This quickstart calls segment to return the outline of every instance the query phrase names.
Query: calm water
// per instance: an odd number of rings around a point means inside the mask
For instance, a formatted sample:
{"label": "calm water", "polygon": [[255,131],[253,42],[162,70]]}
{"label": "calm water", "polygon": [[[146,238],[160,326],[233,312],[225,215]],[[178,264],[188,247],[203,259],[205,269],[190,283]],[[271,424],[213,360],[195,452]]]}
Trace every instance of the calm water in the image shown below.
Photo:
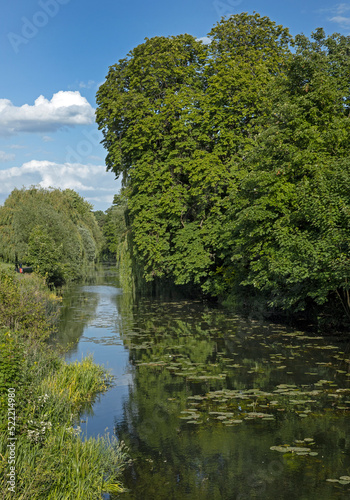
{"label": "calm water", "polygon": [[103,267],[89,284],[73,287],[65,294],[59,335],[60,343],[72,345],[67,358],[72,361],[92,352],[96,362],[105,364],[116,377],[115,386],[97,400],[82,427],[89,436],[113,432],[128,445],[134,464],[125,472],[124,485],[131,490],[120,497],[126,500],[248,500],[252,499],[325,500],[350,498],[350,362],[349,343],[333,337],[322,338],[310,333],[297,331],[278,325],[245,320],[226,311],[189,300],[142,300],[134,304],[130,294],[123,294],[114,268]]}

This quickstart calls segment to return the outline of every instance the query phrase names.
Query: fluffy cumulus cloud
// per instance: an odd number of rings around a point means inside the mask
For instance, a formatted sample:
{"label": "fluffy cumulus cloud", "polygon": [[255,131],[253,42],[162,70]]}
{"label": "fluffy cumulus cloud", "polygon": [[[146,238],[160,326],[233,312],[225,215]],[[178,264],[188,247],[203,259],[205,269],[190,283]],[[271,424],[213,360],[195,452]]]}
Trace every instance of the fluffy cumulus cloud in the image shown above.
{"label": "fluffy cumulus cloud", "polygon": [[105,165],[93,165],[77,163],[65,163],[61,164],[53,162],[32,160],[19,167],[14,167],[2,170],[0,170],[0,203],[2,204],[13,189],[16,188],[28,187],[32,185],[38,185],[44,188],[50,187],[64,189],[73,189],[98,208],[105,209],[112,204],[114,194],[120,189],[120,184],[114,180],[114,175],[106,170]]}
{"label": "fluffy cumulus cloud", "polygon": [[52,132],[64,127],[69,126],[84,125],[92,123],[94,119],[94,110],[85,97],[81,96],[80,91],[59,91],[53,95],[51,101],[41,95],[35,100],[34,105],[25,104],[21,106],[15,106],[9,99],[0,99],[0,135],[9,135],[21,132]]}

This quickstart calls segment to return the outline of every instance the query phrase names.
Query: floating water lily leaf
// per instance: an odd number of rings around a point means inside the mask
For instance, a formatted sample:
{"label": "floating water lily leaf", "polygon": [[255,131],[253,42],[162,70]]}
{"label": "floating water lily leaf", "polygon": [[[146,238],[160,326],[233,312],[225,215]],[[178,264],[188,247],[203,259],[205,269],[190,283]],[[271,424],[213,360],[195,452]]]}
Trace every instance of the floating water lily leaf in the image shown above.
{"label": "floating water lily leaf", "polygon": [[286,445],[282,446],[274,446],[270,447],[270,450],[286,453],[291,453],[289,452],[296,453],[303,453],[307,454],[312,451],[311,450],[310,448],[302,447],[294,447]]}
{"label": "floating water lily leaf", "polygon": [[287,447],[283,446],[273,446],[269,448],[271,449],[270,450],[276,451],[284,453],[287,453],[288,451]]}

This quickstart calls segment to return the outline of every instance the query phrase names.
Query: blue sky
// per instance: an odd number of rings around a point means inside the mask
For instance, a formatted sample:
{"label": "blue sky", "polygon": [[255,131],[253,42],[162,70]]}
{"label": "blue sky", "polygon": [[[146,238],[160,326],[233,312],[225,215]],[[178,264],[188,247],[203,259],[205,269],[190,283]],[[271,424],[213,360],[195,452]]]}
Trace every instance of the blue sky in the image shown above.
{"label": "blue sky", "polygon": [[292,36],[302,32],[308,35],[318,27],[324,27],[328,35],[335,32],[350,35],[350,2],[340,3],[322,0],[284,2],[273,0],[187,0],[146,2],[137,0],[17,0],[13,2],[2,2],[0,28],[0,65],[0,205],[14,188],[39,184],[44,187],[73,188],[93,205],[95,210],[106,210],[112,203],[113,195],[119,191],[120,183],[111,172],[106,172],[104,161],[106,153],[100,142],[102,137],[94,121],[95,97],[98,87],[104,80],[109,68],[147,37],[166,36],[188,33],[198,38],[205,37],[222,16],[243,12],[257,12],[290,29]]}

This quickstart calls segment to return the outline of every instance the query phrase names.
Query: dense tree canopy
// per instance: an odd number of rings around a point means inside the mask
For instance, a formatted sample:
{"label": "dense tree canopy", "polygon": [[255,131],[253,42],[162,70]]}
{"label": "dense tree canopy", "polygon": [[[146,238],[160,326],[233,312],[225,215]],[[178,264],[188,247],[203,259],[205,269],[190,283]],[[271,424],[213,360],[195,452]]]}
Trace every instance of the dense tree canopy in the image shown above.
{"label": "dense tree canopy", "polygon": [[349,219],[350,202],[347,186],[349,178],[349,100],[350,38],[336,34],[327,37],[322,29],[317,29],[310,39],[301,34],[292,40],[287,29],[258,14],[250,15],[242,13],[220,21],[209,33],[211,43],[207,46],[189,35],[147,39],[111,68],[97,95],[97,122],[104,135],[103,143],[107,150],[107,168],[123,176],[125,210],[130,226],[134,257],[143,267],[146,280],[168,277],[176,284],[197,284],[204,292],[214,295],[247,292],[259,295],[269,307],[287,310],[303,310],[310,304],[324,304],[337,298],[349,313]]}
{"label": "dense tree canopy", "polygon": [[[233,177],[235,158],[252,140],[253,122],[259,114],[265,99],[264,89],[268,80],[277,72],[287,50],[288,32],[270,21],[257,15],[253,16],[242,15],[222,23],[211,33],[214,41],[209,48],[189,35],[166,38],[156,37],[135,48],[126,59],[111,67],[105,83],[101,86],[97,95],[97,120],[104,135],[104,144],[108,151],[106,166],[118,175],[123,174],[137,257],[144,264],[146,278],[173,276],[176,283],[194,282],[203,284],[216,266],[216,248],[220,238],[223,217],[227,208],[228,193],[234,188]],[[240,28],[246,28],[244,37],[237,41],[237,51],[224,42],[230,36],[235,39]],[[254,57],[254,39],[261,41],[259,57]],[[268,57],[272,46],[275,50],[274,57]]]}
{"label": "dense tree canopy", "polygon": [[350,141],[349,99],[350,40],[337,35],[325,37],[323,30],[317,30],[310,41],[303,36],[296,38],[296,54],[286,66],[284,77],[273,81],[273,111],[263,119],[263,132],[257,137],[255,146],[247,157],[245,172],[234,202],[231,206],[232,251],[230,273],[240,273],[239,282],[264,292],[268,298],[270,305],[292,310],[303,309],[312,301],[323,305],[334,295],[341,299],[348,313],[350,304],[348,298],[350,240],[349,223],[350,198],[349,194],[350,164],[348,149]]}
{"label": "dense tree canopy", "polygon": [[58,284],[80,277],[86,264],[93,262],[98,256],[102,242],[101,232],[91,211],[92,206],[72,190],[48,190],[41,188],[33,187],[29,189],[14,190],[0,209],[0,257],[6,261],[15,263],[17,261],[33,266],[38,273],[47,277],[48,281]]}

